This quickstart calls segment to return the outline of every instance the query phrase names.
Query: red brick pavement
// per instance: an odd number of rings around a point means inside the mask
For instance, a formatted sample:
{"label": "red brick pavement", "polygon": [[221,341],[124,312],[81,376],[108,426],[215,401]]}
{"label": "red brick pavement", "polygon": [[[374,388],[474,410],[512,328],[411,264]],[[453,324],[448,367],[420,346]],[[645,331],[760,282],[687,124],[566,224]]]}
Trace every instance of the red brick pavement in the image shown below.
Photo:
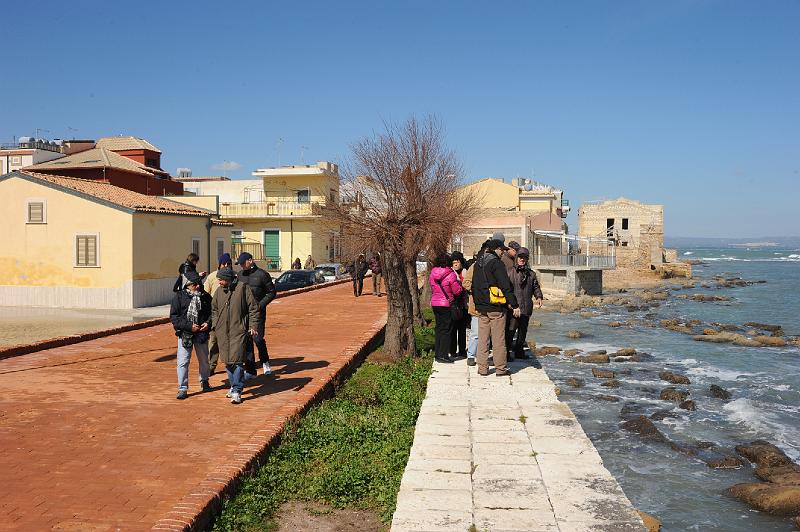
{"label": "red brick pavement", "polygon": [[184,401],[175,401],[176,383],[175,355],[177,342],[170,325],[160,325],[0,361],[0,487],[0,529],[34,531],[177,530],[204,525],[223,491],[231,492],[241,474],[253,467],[280,433],[285,423],[328,390],[331,380],[340,376],[386,324],[386,299],[367,294],[354,300],[349,283],[273,301],[269,308],[267,337],[275,376],[259,377],[245,390],[242,405],[232,405],[225,397],[224,373],[212,377],[213,392],[198,393],[195,359],[190,368],[190,397]]}

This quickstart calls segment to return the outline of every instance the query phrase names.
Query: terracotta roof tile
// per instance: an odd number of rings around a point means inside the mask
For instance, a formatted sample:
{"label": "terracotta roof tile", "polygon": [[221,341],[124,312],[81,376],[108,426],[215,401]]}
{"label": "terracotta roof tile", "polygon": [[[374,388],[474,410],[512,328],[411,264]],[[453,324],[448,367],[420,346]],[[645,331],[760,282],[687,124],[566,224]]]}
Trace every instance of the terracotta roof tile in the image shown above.
{"label": "terracotta roof tile", "polygon": [[118,154],[106,148],[98,147],[80,152],[61,158],[25,167],[25,170],[50,170],[84,168],[115,168],[147,176],[161,176],[169,174],[160,170],[148,167],[138,162]]}
{"label": "terracotta roof tile", "polygon": [[142,149],[162,153],[159,149],[149,142],[143,139],[132,136],[121,136],[117,137],[109,137],[101,138],[96,141],[96,146],[106,148],[110,150],[133,150]]}
{"label": "terracotta roof tile", "polygon": [[145,212],[199,216],[207,217],[214,214],[209,211],[192,207],[157,196],[146,195],[99,181],[37,173],[25,170],[14,173],[36,180],[43,181],[112,203],[119,206],[138,211]]}

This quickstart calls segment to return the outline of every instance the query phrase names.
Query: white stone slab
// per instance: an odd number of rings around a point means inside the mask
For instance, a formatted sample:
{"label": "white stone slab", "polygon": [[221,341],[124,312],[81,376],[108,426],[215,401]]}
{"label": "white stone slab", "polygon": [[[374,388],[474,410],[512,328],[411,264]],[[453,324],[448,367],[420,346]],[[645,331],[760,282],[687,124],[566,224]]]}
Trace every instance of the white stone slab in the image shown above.
{"label": "white stone slab", "polygon": [[474,514],[475,523],[477,530],[489,530],[493,532],[500,530],[507,531],[526,531],[530,532],[549,531],[559,531],[558,526],[552,514],[546,509],[506,509],[500,508],[496,509],[476,508]]}
{"label": "white stone slab", "polygon": [[462,473],[453,473],[434,471],[428,471],[406,470],[402,478],[401,487],[404,489],[415,489],[419,490],[423,489],[442,490],[471,490],[471,482],[470,475]]}

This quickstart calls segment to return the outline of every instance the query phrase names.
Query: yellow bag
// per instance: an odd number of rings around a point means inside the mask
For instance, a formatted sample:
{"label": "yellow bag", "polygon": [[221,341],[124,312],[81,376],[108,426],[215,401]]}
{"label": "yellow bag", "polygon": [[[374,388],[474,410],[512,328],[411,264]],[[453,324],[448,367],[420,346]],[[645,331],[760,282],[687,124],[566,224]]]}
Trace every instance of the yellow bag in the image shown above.
{"label": "yellow bag", "polygon": [[506,298],[502,291],[499,287],[493,286],[489,286],[489,299],[491,304],[506,304]]}

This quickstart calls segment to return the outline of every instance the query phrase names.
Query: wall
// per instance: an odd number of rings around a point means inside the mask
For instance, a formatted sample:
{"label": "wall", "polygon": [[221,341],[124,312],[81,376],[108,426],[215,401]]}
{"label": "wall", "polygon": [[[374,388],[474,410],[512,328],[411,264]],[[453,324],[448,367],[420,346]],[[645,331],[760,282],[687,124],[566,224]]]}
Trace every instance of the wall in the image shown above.
{"label": "wall", "polygon": [[198,195],[212,196],[217,195],[220,203],[240,203],[245,201],[244,192],[244,188],[254,188],[259,189],[263,188],[263,179],[248,179],[246,180],[216,181],[200,182],[189,182],[185,183],[185,188],[196,190]]}
{"label": "wall", "polygon": [[520,198],[520,210],[524,211],[543,212],[555,212],[555,209],[552,208],[552,201],[548,199],[534,199]]}
{"label": "wall", "polygon": [[163,196],[164,199],[211,211],[216,214],[219,212],[219,205],[218,196],[213,195],[209,196],[187,196]]}
{"label": "wall", "polygon": [[559,297],[584,294],[591,295],[602,295],[602,270],[587,270],[572,268],[561,268],[533,267],[545,296],[554,296]]}
{"label": "wall", "polygon": [[504,182],[498,179],[488,178],[466,185],[460,189],[465,192],[475,194],[479,201],[478,203],[484,208],[508,208],[519,209],[519,189],[515,186]]}
{"label": "wall", "polygon": [[339,180],[328,175],[300,175],[296,176],[267,176],[263,178],[265,201],[270,202],[284,201],[297,202],[297,191],[308,188],[310,192],[310,202],[325,204],[330,200],[330,190],[334,190],[335,198],[339,198]]}
{"label": "wall", "polygon": [[[16,177],[0,180],[0,208],[4,214],[4,229],[0,242],[0,304],[6,305],[109,308],[129,308],[131,303],[132,214],[56,189]],[[96,233],[99,237],[99,267],[74,267],[75,233]],[[46,200],[46,224],[26,224],[26,202],[28,198]]]}
{"label": "wall", "polygon": [[332,228],[320,219],[300,219],[292,221],[281,219],[264,219],[253,221],[231,221],[235,225],[227,229],[229,234],[231,229],[239,229],[243,231],[243,237],[249,241],[255,241],[263,244],[263,229],[280,229],[280,244],[281,270],[290,269],[293,259],[299,257],[304,264],[308,254],[312,255],[317,263],[328,262],[328,249]]}

